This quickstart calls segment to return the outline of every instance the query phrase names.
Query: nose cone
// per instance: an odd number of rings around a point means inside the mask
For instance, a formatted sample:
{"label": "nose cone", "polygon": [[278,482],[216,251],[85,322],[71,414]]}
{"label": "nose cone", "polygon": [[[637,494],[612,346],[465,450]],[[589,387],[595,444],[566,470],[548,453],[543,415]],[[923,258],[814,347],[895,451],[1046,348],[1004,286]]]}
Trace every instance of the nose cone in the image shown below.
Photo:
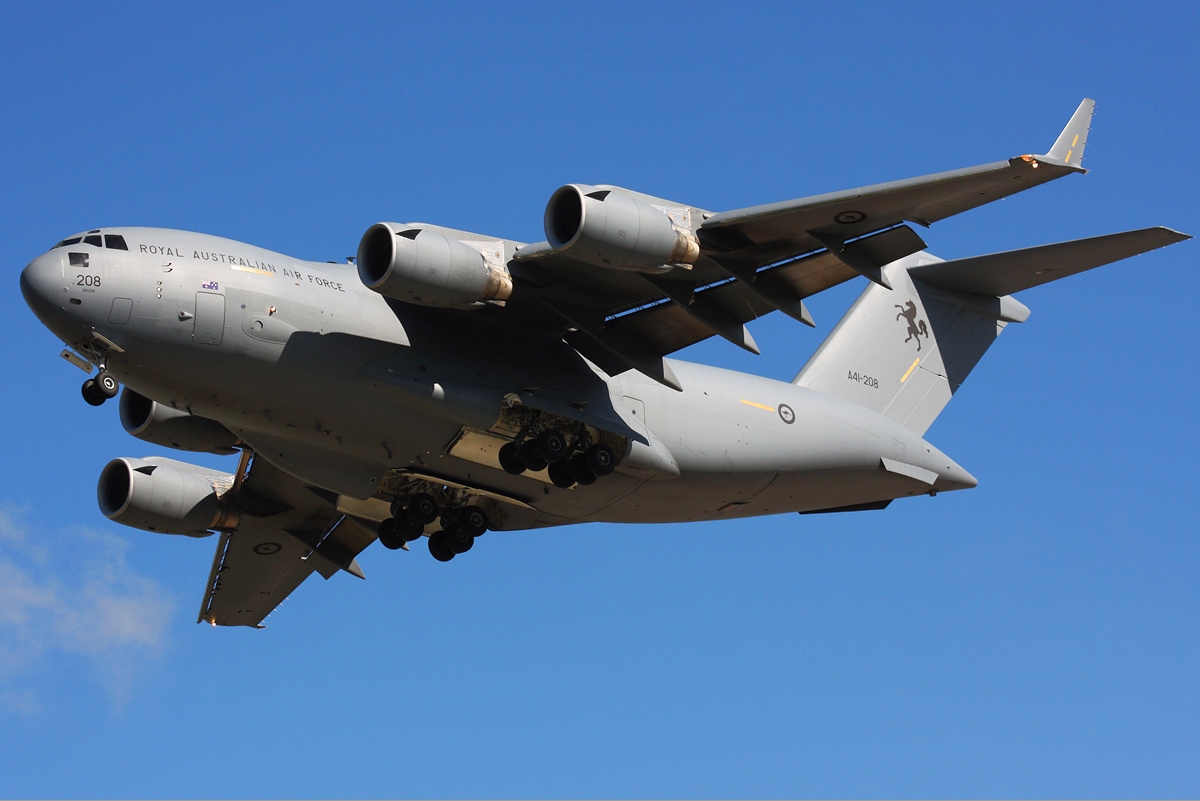
{"label": "nose cone", "polygon": [[61,251],[50,251],[36,258],[25,267],[20,276],[20,288],[26,303],[42,323],[52,328],[55,320],[62,317],[65,312],[62,308],[66,301]]}

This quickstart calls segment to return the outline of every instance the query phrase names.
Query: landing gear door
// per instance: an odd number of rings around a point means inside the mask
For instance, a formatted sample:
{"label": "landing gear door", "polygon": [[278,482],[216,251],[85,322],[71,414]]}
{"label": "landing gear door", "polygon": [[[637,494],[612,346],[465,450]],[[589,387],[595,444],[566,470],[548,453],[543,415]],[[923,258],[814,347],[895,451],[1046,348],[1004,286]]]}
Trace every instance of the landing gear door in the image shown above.
{"label": "landing gear door", "polygon": [[225,316],[225,299],[223,294],[209,292],[196,292],[196,298],[193,340],[198,344],[208,344],[219,345],[222,341]]}

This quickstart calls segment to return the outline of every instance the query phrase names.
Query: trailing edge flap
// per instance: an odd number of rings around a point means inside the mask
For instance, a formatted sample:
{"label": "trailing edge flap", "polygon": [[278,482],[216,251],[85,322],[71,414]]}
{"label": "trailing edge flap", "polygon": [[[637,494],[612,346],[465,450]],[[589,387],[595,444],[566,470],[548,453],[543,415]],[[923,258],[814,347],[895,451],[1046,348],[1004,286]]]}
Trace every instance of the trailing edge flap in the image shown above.
{"label": "trailing edge flap", "polygon": [[1155,227],[1114,234],[919,266],[908,269],[910,275],[926,283],[947,289],[987,296],[1000,297],[1191,238],[1187,235],[1164,227]]}

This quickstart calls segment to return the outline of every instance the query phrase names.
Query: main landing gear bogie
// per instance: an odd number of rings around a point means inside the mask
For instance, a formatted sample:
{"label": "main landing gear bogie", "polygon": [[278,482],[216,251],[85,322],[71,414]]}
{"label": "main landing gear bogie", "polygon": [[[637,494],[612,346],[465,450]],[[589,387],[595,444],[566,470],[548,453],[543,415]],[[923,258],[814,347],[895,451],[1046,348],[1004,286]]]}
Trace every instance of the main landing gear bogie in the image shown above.
{"label": "main landing gear bogie", "polygon": [[431,555],[440,562],[448,561],[458,554],[468,552],[473,546],[476,538],[485,534],[491,524],[487,515],[479,506],[468,506],[455,509],[440,510],[431,495],[421,494],[408,499],[399,500],[393,507],[394,516],[381,522],[377,530],[379,540],[385,547],[393,550],[403,548],[406,544],[422,536],[425,526],[440,517],[442,528],[430,534],[428,544]]}
{"label": "main landing gear bogie", "polygon": [[590,485],[599,478],[612,473],[617,463],[616,455],[611,447],[603,443],[588,443],[584,437],[577,439],[574,446],[568,445],[566,437],[557,429],[545,429],[533,437],[520,438],[501,447],[498,454],[499,465],[510,474],[519,475],[527,471],[536,472],[545,469],[552,484],[566,490],[575,485]]}
{"label": "main landing gear bogie", "polygon": [[112,374],[102,368],[94,378],[86,379],[81,388],[81,392],[84,399],[89,405],[100,406],[107,400],[117,395],[121,386]]}

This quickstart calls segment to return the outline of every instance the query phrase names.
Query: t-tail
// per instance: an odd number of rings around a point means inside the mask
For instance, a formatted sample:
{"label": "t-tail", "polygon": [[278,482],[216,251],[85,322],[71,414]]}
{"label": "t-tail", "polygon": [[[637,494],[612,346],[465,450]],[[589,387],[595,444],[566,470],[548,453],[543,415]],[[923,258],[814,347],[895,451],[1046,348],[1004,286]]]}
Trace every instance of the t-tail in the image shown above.
{"label": "t-tail", "polygon": [[852,401],[880,413],[922,436],[991,345],[1009,323],[1024,322],[1030,311],[1012,293],[1191,238],[1185,234],[1158,227],[944,262],[922,251],[885,266],[884,273],[892,289],[871,282],[792,383]]}

